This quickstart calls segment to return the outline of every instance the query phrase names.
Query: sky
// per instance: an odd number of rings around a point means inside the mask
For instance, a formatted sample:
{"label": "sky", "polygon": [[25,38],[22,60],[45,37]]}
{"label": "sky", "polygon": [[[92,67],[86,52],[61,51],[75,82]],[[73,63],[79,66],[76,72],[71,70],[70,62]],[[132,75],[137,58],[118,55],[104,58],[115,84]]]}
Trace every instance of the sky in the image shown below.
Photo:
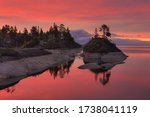
{"label": "sky", "polygon": [[93,33],[95,28],[99,28],[102,24],[106,24],[110,27],[110,31],[113,33],[116,38],[131,39],[137,39],[146,41],[150,41],[150,0],[0,0],[0,26],[7,24],[11,25],[16,26],[21,30],[25,27],[29,28],[32,26],[39,26],[46,30],[55,22],[59,24],[62,23],[69,27],[73,30],[79,29],[83,29],[89,31],[87,32]]}

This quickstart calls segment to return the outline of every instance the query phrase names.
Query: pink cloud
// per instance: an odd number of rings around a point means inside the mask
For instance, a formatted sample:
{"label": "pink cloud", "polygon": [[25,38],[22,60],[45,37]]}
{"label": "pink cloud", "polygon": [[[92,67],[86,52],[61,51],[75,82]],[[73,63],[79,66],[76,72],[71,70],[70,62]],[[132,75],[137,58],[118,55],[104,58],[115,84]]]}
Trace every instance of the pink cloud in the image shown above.
{"label": "pink cloud", "polygon": [[129,0],[124,1],[118,0],[62,0],[34,0],[30,1],[20,0],[12,0],[14,1],[8,0],[6,1],[0,0],[0,25],[2,25],[6,23],[10,24],[27,26],[31,26],[32,24],[37,25],[41,25],[45,26],[49,23],[55,22],[62,23],[69,25],[70,27],[74,29],[79,28],[85,28],[88,30],[93,30],[93,28],[100,25],[104,23],[108,24],[112,28],[114,32],[149,32],[150,30],[149,26],[150,22],[150,11],[149,6],[150,2],[149,0],[145,0],[144,2],[140,0],[133,1]]}

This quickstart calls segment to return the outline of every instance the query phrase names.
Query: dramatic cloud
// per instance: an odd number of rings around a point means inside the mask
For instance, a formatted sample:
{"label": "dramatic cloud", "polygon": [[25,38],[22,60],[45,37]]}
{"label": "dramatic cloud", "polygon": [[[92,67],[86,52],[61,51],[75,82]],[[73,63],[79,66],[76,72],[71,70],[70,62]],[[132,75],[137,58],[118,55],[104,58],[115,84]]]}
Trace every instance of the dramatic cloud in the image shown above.
{"label": "dramatic cloud", "polygon": [[150,35],[147,34],[150,32],[150,11],[149,7],[150,1],[148,0],[123,0],[69,0],[29,0],[31,1],[23,0],[0,0],[0,26],[7,23],[8,24],[16,25],[21,28],[24,27],[29,27],[33,25],[39,25],[44,28],[47,29],[50,24],[51,23],[55,22],[59,23],[63,23],[69,26],[73,29],[83,28],[88,30],[92,32],[94,28],[99,26],[104,23],[108,24],[111,28],[113,32],[118,33],[139,33],[144,35],[146,32],[147,40],[150,36]]}

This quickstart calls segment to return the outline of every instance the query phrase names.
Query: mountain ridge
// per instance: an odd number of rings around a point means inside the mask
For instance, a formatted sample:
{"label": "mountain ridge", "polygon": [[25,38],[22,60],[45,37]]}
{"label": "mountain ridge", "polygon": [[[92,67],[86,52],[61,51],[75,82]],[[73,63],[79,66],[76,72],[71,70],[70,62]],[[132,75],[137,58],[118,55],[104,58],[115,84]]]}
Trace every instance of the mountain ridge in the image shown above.
{"label": "mountain ridge", "polygon": [[[92,36],[92,34],[91,34],[85,30],[83,29],[80,29],[76,30],[71,30],[70,32],[72,36],[75,40],[76,42],[82,45],[84,45],[90,41]],[[113,42],[117,45],[122,45],[131,46],[129,45],[138,46],[150,46],[150,41],[144,41],[136,39],[127,39],[115,38],[110,39],[113,41],[111,42]]]}

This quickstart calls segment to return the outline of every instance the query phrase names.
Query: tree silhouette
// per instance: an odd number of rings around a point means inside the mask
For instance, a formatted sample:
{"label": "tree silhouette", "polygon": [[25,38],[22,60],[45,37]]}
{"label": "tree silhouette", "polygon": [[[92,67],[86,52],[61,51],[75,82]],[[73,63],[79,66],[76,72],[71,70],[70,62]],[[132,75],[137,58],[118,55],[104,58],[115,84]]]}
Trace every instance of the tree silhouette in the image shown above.
{"label": "tree silhouette", "polygon": [[59,29],[60,32],[64,32],[66,29],[65,30],[65,25],[64,24],[60,24]]}
{"label": "tree silhouette", "polygon": [[56,23],[54,23],[53,26],[53,33],[56,38],[60,35],[59,34],[58,27]]}
{"label": "tree silhouette", "polygon": [[[44,32],[43,29],[38,26],[32,26],[29,32],[27,28],[24,28],[22,32],[18,30],[16,26],[5,25],[0,28],[0,47],[7,47],[11,48],[16,47],[24,47],[22,48],[34,47],[42,43],[43,44],[42,47],[50,45],[51,46],[55,48],[61,46],[62,43],[67,44],[64,42],[70,43],[67,45],[71,45],[70,42],[73,42],[73,39],[70,33],[70,32],[69,28],[66,29],[64,24],[60,24],[59,27],[55,22],[49,29],[48,31]],[[64,39],[65,40],[60,40],[60,39]]]}
{"label": "tree silhouette", "polygon": [[39,29],[35,26],[33,26],[30,31],[32,36],[34,37],[38,37],[39,35]]}
{"label": "tree silhouette", "polygon": [[100,31],[104,32],[103,33],[102,37],[105,38],[112,36],[110,35],[112,34],[108,31],[110,31],[108,26],[105,24],[104,24],[100,27]]}
{"label": "tree silhouette", "polygon": [[97,38],[98,38],[99,34],[98,35],[98,30],[99,29],[95,28],[95,30],[94,34],[95,32],[94,37]]}
{"label": "tree silhouette", "polygon": [[23,33],[24,35],[28,35],[28,31],[27,28],[24,28]]}

